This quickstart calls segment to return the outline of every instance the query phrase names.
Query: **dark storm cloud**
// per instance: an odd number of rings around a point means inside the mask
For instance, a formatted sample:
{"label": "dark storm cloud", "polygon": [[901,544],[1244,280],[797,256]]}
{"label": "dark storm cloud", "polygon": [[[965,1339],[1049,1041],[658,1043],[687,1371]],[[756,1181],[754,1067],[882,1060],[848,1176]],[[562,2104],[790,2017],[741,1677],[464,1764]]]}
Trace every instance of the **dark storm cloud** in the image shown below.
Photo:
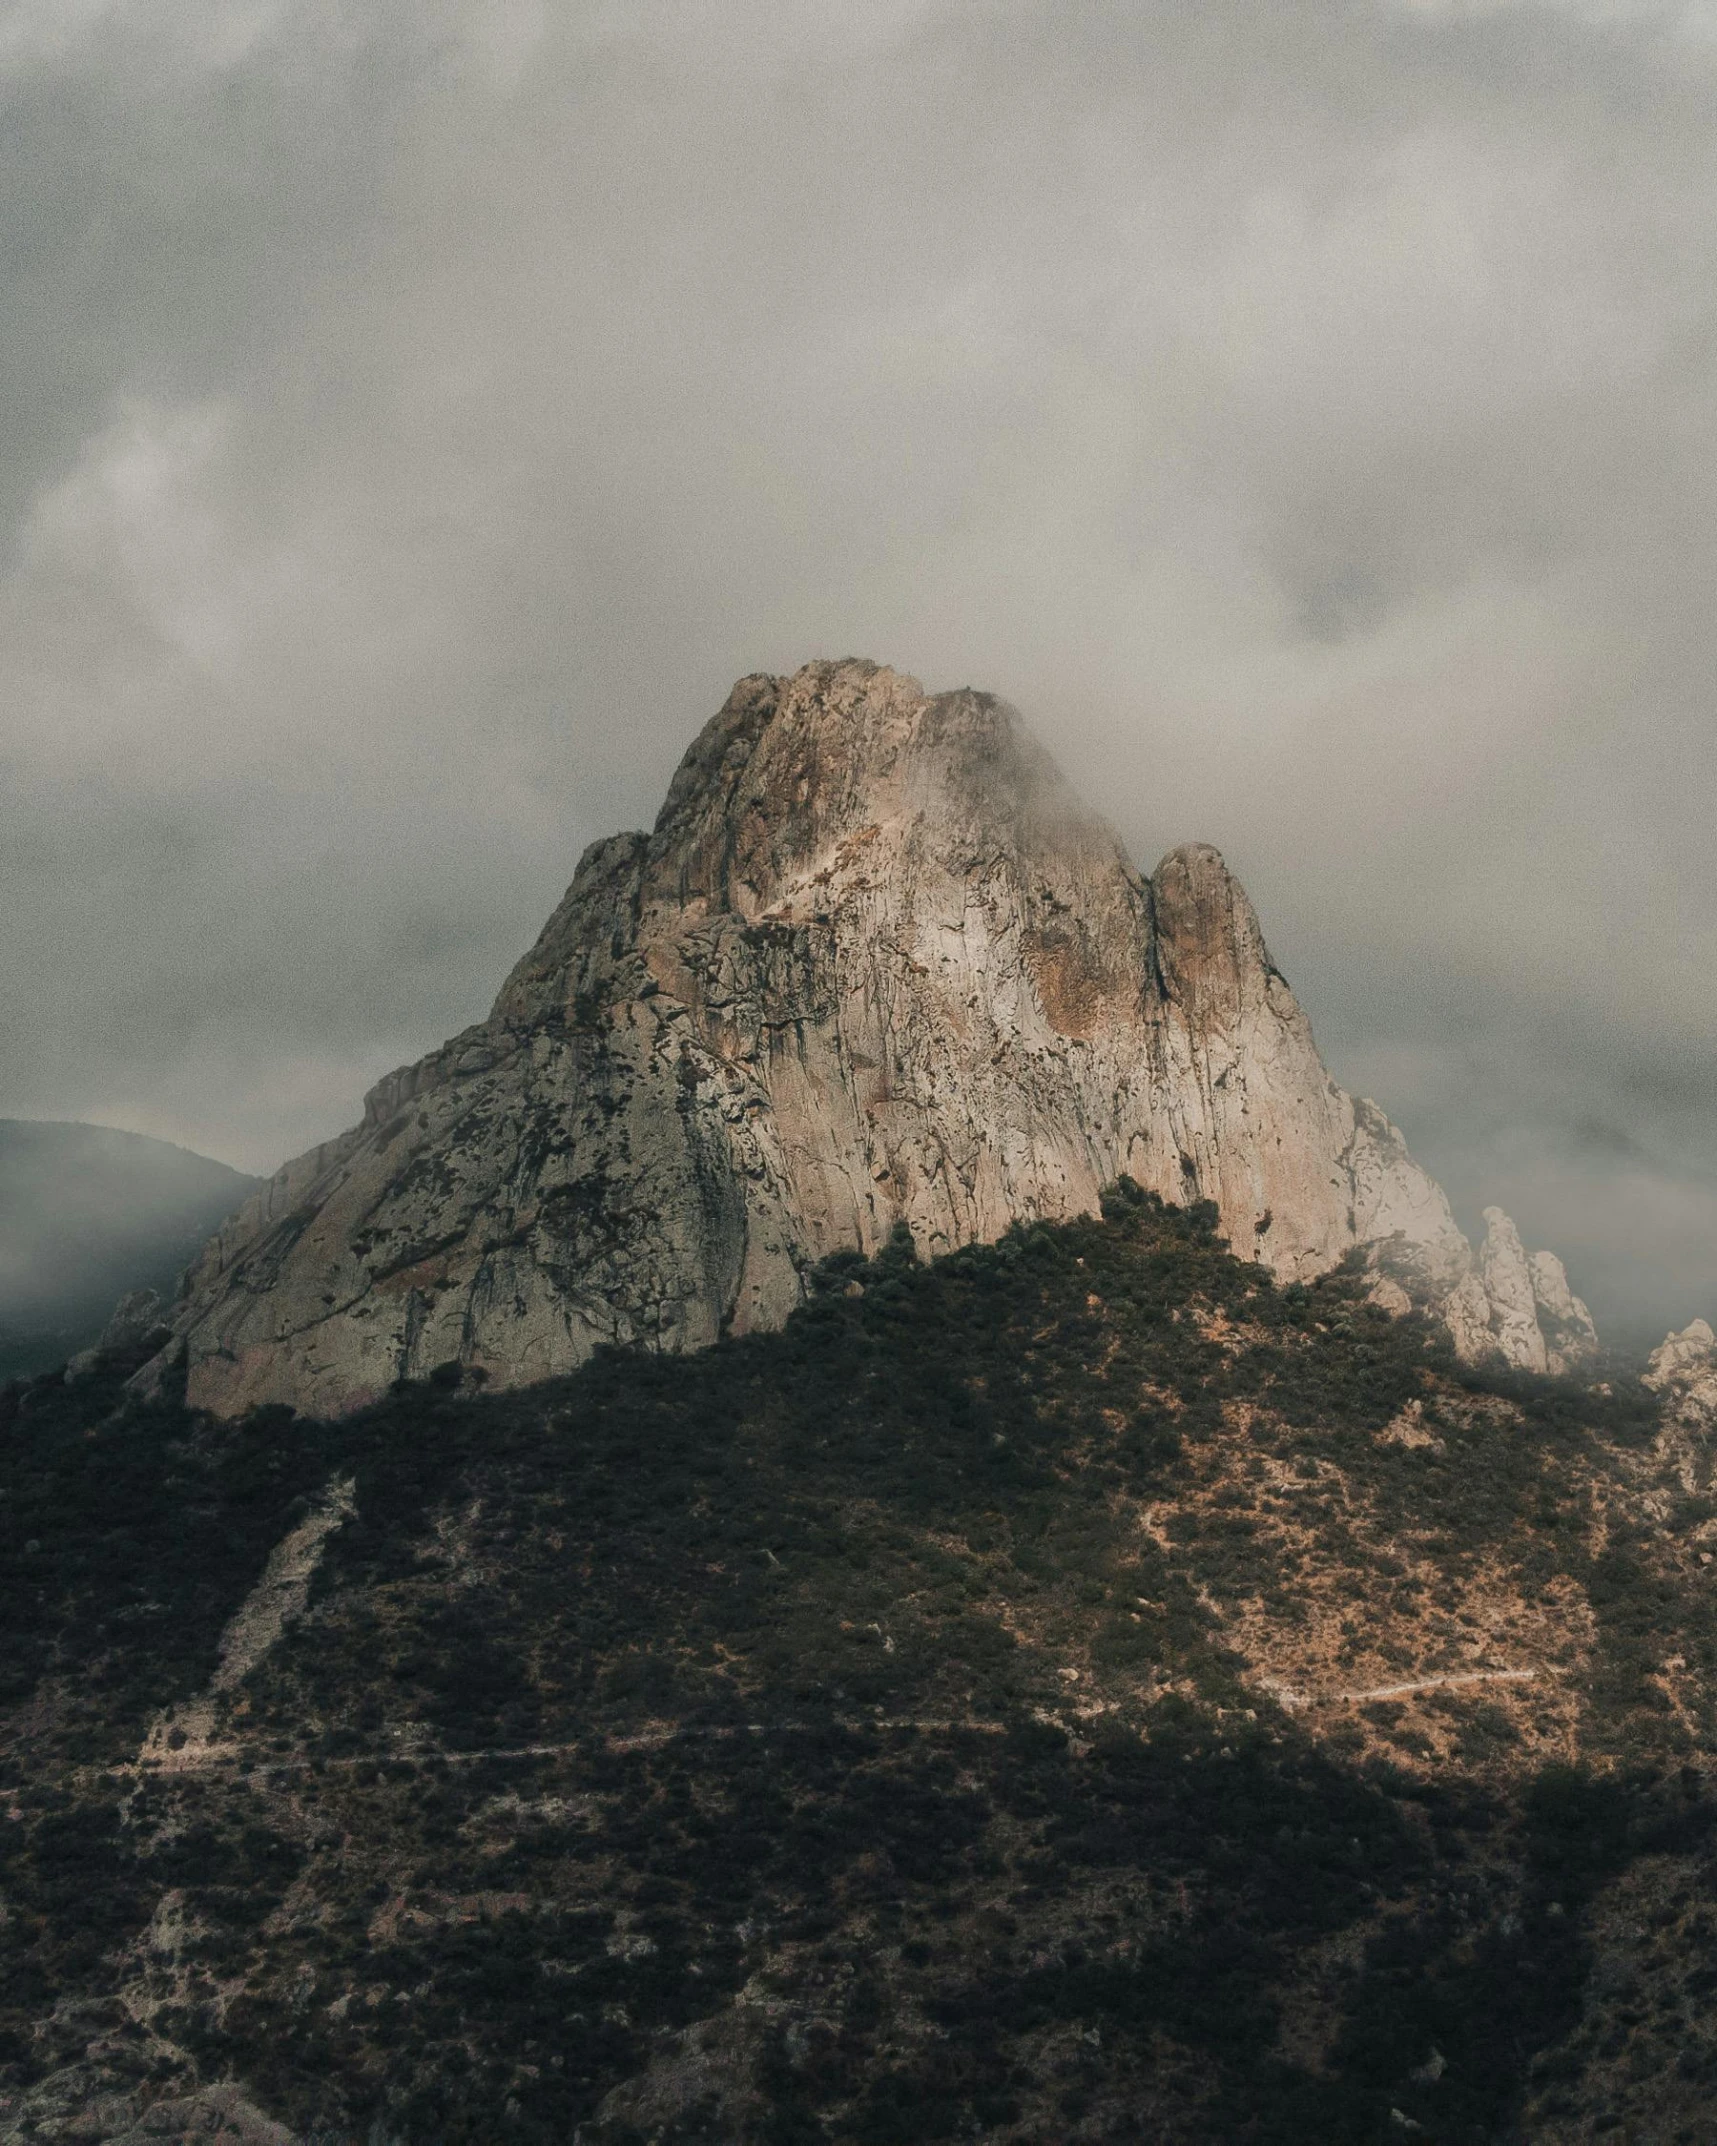
{"label": "dark storm cloud", "polygon": [[350,1119],[365,1081],[480,1013],[593,835],[650,818],[679,750],[737,673],[854,651],[1016,699],[1149,864],[1173,840],[1214,839],[1245,876],[1339,1075],[1390,1106],[1464,1209],[1498,1196],[1624,1321],[1717,1308],[1713,780],[1717,14],[1696,8],[1276,0],[1163,6],[902,0],[600,6],[41,0],[0,15],[0,184],[5,184],[0,725],[0,1112],[108,1118],[261,1167]]}

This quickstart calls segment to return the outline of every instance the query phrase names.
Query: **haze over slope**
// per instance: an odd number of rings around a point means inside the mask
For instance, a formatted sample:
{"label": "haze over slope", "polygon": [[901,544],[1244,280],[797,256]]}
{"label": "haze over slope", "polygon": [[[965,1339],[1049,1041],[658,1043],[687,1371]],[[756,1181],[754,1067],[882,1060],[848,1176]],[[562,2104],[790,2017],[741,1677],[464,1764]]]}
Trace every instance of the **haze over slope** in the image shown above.
{"label": "haze over slope", "polygon": [[257,1181],[221,1163],[161,1141],[101,1126],[47,1121],[0,1120],[0,1380],[49,1366],[94,1340],[121,1294],[148,1287],[168,1296],[211,1232],[242,1202]]}

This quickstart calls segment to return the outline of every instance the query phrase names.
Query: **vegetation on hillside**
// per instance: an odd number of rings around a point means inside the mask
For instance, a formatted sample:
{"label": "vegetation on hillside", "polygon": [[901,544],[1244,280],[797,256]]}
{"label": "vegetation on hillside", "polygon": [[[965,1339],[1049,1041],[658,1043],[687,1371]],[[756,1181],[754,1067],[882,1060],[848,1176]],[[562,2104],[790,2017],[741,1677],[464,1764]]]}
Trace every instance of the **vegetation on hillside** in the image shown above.
{"label": "vegetation on hillside", "polygon": [[[333,1427],[268,1409],[235,1426],[122,1403],[123,1357],[79,1389],[43,1379],[0,1396],[6,1724],[0,1857],[0,2137],[74,2106],[136,2111],[224,2078],[299,2131],[403,2141],[849,2141],[1698,2139],[1717,2068],[1703,1997],[1717,1866],[1709,1767],[1717,1645],[1707,1565],[1714,1512],[1664,1477],[1652,1397],[1623,1379],[1594,1388],[1463,1370],[1427,1327],[1371,1308],[1355,1273],[1284,1291],[1227,1252],[1209,1209],[1175,1210],[1122,1185],[1099,1220],[1033,1227],[921,1267],[908,1245],[829,1262],[789,1327],[680,1360],[608,1353],[567,1381],[491,1396],[446,1373]],[[356,1511],[329,1535],[306,1611],[247,1677],[208,1699],[222,1632],[284,1537],[349,1477]]]}

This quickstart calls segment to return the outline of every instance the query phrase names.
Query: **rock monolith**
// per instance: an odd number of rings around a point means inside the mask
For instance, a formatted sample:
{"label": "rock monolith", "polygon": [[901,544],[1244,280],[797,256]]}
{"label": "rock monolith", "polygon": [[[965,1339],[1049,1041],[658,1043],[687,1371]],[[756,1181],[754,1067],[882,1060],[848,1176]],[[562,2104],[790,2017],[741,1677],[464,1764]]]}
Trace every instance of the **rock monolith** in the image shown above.
{"label": "rock monolith", "polygon": [[686,753],[653,831],[598,841],[485,1021],[376,1085],[354,1130],[285,1166],[211,1244],[191,1276],[163,1362],[184,1361],[191,1403],[227,1415],[267,1401],[333,1415],[447,1363],[510,1385],[570,1370],[605,1341],[674,1352],[782,1321],[804,1295],[810,1269],[839,1247],[874,1251],[904,1222],[923,1255],[998,1236],[1014,1221],[1094,1211],[1103,1184],[1126,1174],[1173,1202],[1213,1201],[1233,1246],[1286,1281],[1314,1277],[1362,1247],[1385,1288],[1435,1309],[1466,1354],[1549,1362],[1525,1255],[1480,1261],[1383,1111],[1335,1085],[1243,891],[1212,847],[1174,849],[1146,879],[1004,703],[974,690],[927,696],[912,678],[851,660],[742,680]]}

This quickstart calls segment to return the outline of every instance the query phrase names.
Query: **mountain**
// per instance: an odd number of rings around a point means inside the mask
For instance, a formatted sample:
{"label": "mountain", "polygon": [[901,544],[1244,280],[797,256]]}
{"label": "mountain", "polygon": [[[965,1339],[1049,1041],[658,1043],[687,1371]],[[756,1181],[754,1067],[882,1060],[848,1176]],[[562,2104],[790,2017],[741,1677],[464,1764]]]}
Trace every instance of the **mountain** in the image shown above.
{"label": "mountain", "polygon": [[181,1272],[195,1260],[209,1236],[241,1205],[259,1182],[217,1162],[159,1140],[88,1124],[0,1119],[0,1381],[46,1368],[95,1343],[121,1295],[151,1290],[171,1300]]}
{"label": "mountain", "polygon": [[1638,1381],[1579,1382],[1459,1359],[1439,1324],[1383,1311],[1362,1269],[1281,1281],[1216,1235],[1217,1211],[1116,1183],[1096,1216],[1018,1226],[924,1262],[910,1233],[818,1263],[784,1324],[685,1355],[605,1348],[570,1374],[496,1393],[453,1364],[333,1423],[270,1407],[227,1421],[131,1393],[139,1345],[105,1350],[81,1385],[50,1377],[0,1394],[0,2141],[390,2141],[392,2146],[906,2146],[960,2138],[1008,2146],[1352,2146],[1708,2140],[1717,2057],[1709,1939],[1717,1921],[1717,1502],[1701,1418],[1715,1344],[1692,1328]]}
{"label": "mountain", "polygon": [[358,1128],[286,1166],[222,1232],[201,1259],[155,1379],[183,1363],[192,1405],[229,1416],[266,1402],[337,1415],[447,1363],[506,1387],[572,1371],[604,1342],[675,1354],[780,1323],[803,1300],[817,1262],[842,1249],[873,1255],[904,1225],[922,1256],[998,1238],[1012,1223],[1095,1213],[1102,1185],[1126,1176],[1175,1204],[1212,1200],[1226,1235],[1281,1282],[1312,1279],[1357,1250],[1372,1263],[1381,1300],[1432,1304],[1463,1352],[1539,1368],[1588,1360],[1597,1338],[1553,1257],[1530,1264],[1505,1217],[1477,1257],[1386,1116],[1332,1082],[1243,892],[1211,847],[1175,849],[1146,880],[1004,704],[981,692],[928,695],[909,677],[854,660],[742,680],[686,753],[653,832],[599,841],[485,1021],[371,1091]]}
{"label": "mountain", "polygon": [[1475,1250],[1381,1111],[1333,1084],[1243,893],[1211,848],[1177,849],[1145,879],[1001,704],[851,662],[742,683],[686,755],[654,833],[599,843],[485,1022],[371,1092],[362,1125],[264,1184],[206,1247],[170,1317],[128,1310],[81,1359],[0,1392],[0,2142],[333,2139],[375,2146],[919,2146],[920,2141],[1286,2146],[1705,2140],[1717,2068],[1708,1945],[1717,1921],[1717,1338],[1695,1320],[1634,1376],[1608,1362],[1562,1268],[1493,1207]]}

